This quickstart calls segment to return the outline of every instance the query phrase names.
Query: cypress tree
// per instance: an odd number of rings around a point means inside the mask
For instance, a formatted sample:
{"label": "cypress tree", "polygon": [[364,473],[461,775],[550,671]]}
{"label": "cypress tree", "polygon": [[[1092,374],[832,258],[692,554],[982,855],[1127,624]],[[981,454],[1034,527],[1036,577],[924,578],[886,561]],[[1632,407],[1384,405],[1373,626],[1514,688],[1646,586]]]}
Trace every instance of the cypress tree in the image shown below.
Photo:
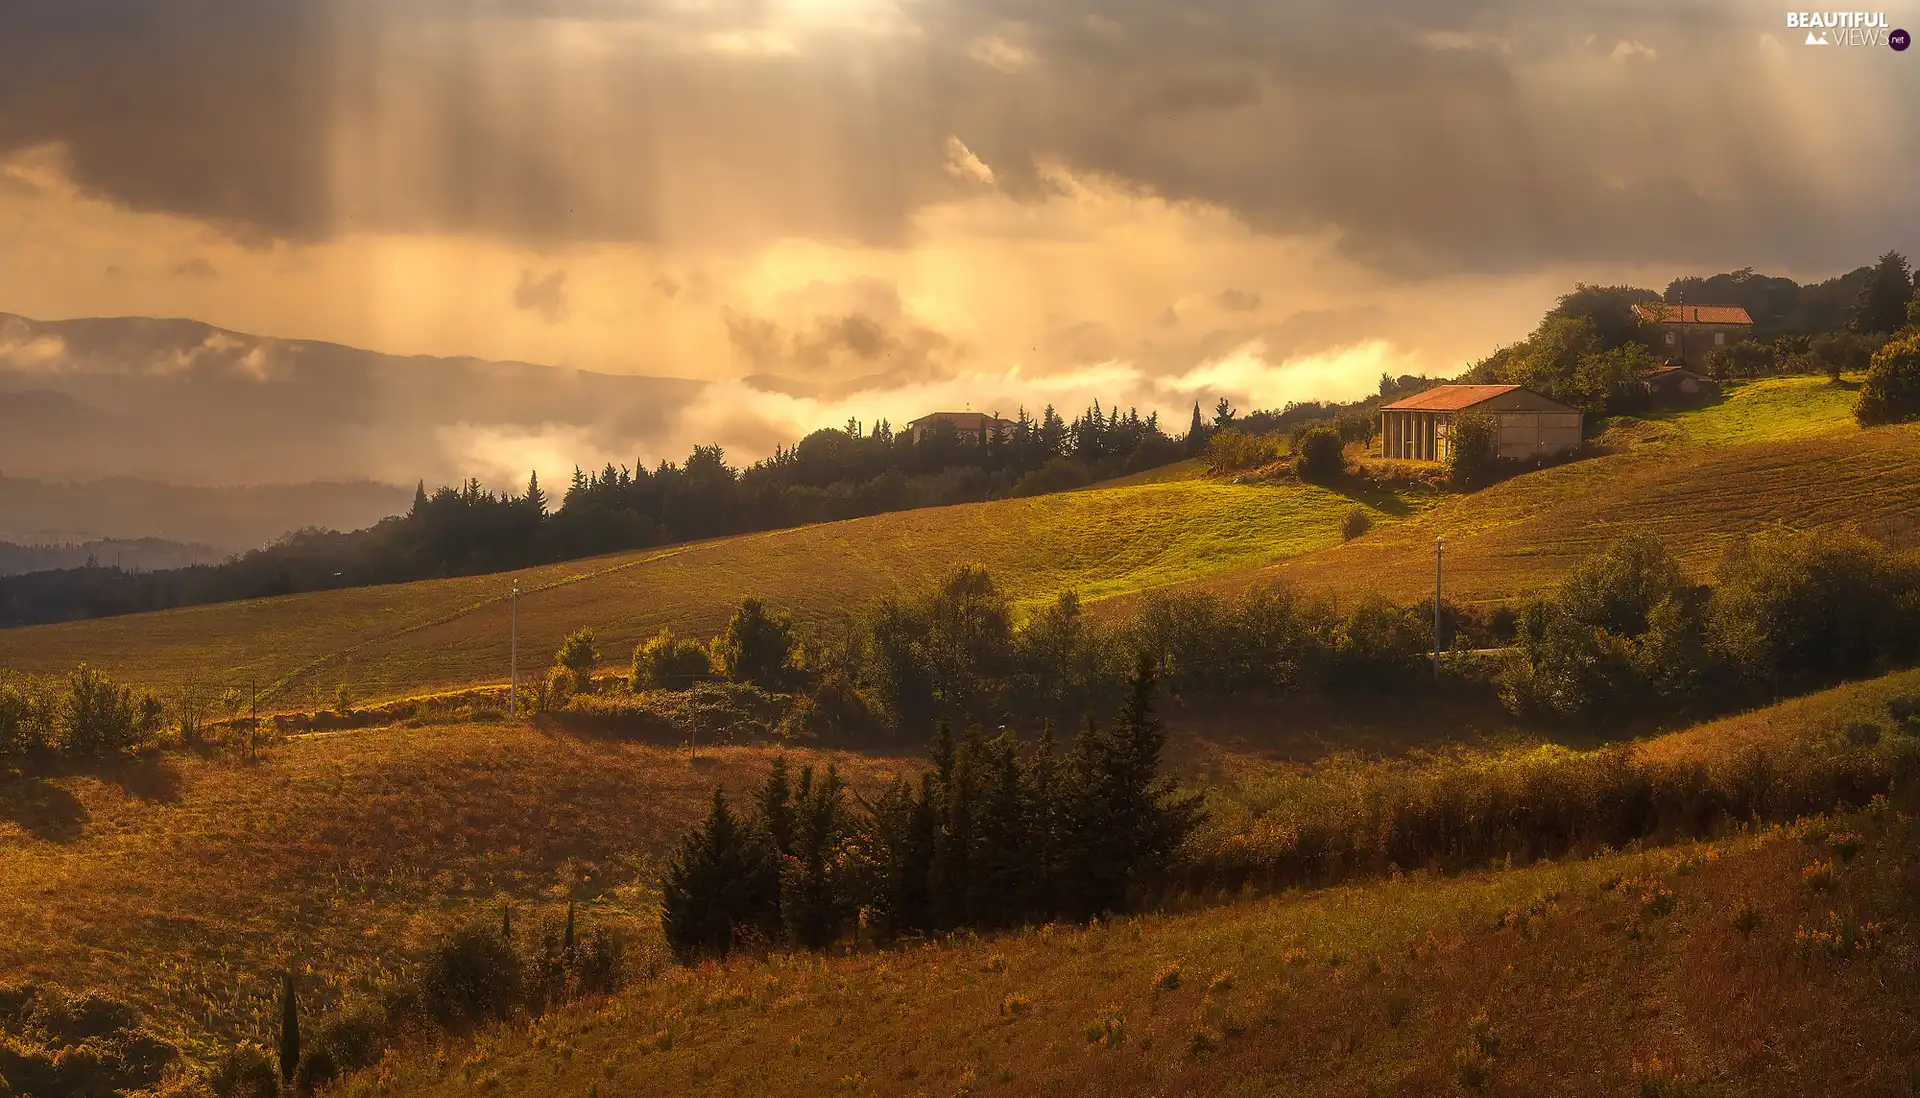
{"label": "cypress tree", "polygon": [[778,927],[780,886],[776,859],[769,842],[755,829],[741,826],[728,807],[723,793],[717,788],[708,820],[685,837],[680,850],[669,863],[662,889],[662,929],[668,945],[682,961],[728,952],[739,933],[749,931],[770,935]]}
{"label": "cypress tree", "polygon": [[1186,452],[1191,456],[1197,455],[1204,448],[1209,434],[1197,400],[1193,406],[1190,424],[1184,440]]}
{"label": "cypress tree", "polygon": [[291,1085],[300,1057],[300,1042],[298,1008],[293,974],[290,968],[283,970],[280,1037],[278,1051],[280,1074],[284,1084]]}

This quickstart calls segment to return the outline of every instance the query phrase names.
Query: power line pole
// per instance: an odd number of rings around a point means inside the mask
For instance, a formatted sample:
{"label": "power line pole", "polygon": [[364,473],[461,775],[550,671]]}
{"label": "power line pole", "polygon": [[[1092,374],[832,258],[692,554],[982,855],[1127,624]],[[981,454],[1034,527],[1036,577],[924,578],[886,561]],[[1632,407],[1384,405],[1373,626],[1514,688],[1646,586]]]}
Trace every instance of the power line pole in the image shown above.
{"label": "power line pole", "polygon": [[510,664],[509,719],[517,715],[517,619],[518,585],[516,580],[512,588],[512,601],[510,635]]}
{"label": "power line pole", "polygon": [[257,684],[257,675],[250,679],[251,700],[250,705],[249,740],[249,751],[250,761],[257,761],[257,725],[258,721],[257,708],[258,695]]}
{"label": "power line pole", "polygon": [[1442,571],[1443,539],[1436,536],[1435,551],[1434,642],[1433,671],[1436,683],[1439,679],[1442,643],[1441,641]]}

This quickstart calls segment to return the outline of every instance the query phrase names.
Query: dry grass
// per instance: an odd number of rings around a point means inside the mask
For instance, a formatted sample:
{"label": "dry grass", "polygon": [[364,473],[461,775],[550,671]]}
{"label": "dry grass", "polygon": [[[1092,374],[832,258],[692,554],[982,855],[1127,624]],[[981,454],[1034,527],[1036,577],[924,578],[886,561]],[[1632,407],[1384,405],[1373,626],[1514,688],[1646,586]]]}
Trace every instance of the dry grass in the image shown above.
{"label": "dry grass", "polygon": [[401,1052],[342,1089],[346,1095],[706,1095],[1557,1094],[1905,1094],[1920,1076],[1920,1044],[1914,985],[1916,828],[1889,815],[1847,822],[1869,836],[1825,894],[1798,883],[1821,849],[1787,829],[1684,849],[1437,880],[1415,879],[1255,901],[1205,911],[832,958],[787,957],[678,971],[613,998],[500,1029],[453,1048]]}
{"label": "dry grass", "polygon": [[[738,793],[758,781],[771,754],[766,748],[711,749],[696,769],[681,752],[542,732],[513,724],[315,734],[272,747],[256,765],[180,754],[137,758],[94,772],[10,777],[0,787],[0,969],[8,978],[105,989],[140,1006],[154,1031],[201,1057],[234,1040],[268,1033],[277,968],[290,962],[309,970],[314,1009],[375,982],[414,956],[426,931],[468,914],[490,919],[509,901],[523,920],[578,898],[587,922],[612,921],[657,944],[655,883],[662,858],[719,783]],[[1268,968],[1214,937],[1240,935],[1261,949],[1362,952],[1403,935],[1462,932],[1486,903],[1512,903],[1544,878],[1490,878],[1465,891],[1450,883],[1343,890],[1315,899],[1142,923],[1194,933],[1132,958],[1116,937],[1068,935],[1055,958],[1038,931],[978,952],[980,963],[1022,977],[983,984],[970,975],[913,1009],[939,1010],[949,992],[983,996],[986,1013],[1011,1028],[1039,1015],[1077,1051],[1097,1009],[1149,989],[1168,963],[1183,966],[1180,997],[1210,987],[1224,970],[1235,974],[1210,997],[1223,1003],[1261,990]],[[1756,741],[1820,735],[1884,712],[1889,697],[1920,692],[1920,672],[1861,683],[1645,743],[1640,750],[1711,759]],[[897,1008],[910,984],[858,985],[875,971],[971,972],[971,946],[957,954],[915,951],[830,965],[791,959],[778,971],[826,974]],[[1246,753],[1252,733],[1238,729],[1230,746],[1182,736],[1183,767],[1210,782],[1256,778],[1268,764]],[[895,772],[917,772],[922,760],[791,751],[795,763],[835,761],[857,789],[870,791]],[[866,1041],[821,1027],[791,1034],[817,1053],[835,1040]],[[1162,1024],[1134,1005],[1125,1009],[1128,1043]],[[1102,967],[1090,970],[1076,941],[1116,943]],[[1342,911],[1348,937],[1324,937],[1312,924]],[[883,1041],[835,1050],[835,1058],[882,1055]],[[1458,923],[1428,920],[1420,905],[1442,911],[1463,904]],[[761,978],[725,977],[757,1003]],[[912,1042],[932,1051],[949,1039],[942,1031]],[[867,1071],[877,1089],[915,1089]],[[1082,981],[1071,1012],[1056,1007]],[[1834,870],[1844,884],[1852,861]]]}
{"label": "dry grass", "polygon": [[[1354,501],[1330,490],[1297,484],[1241,486],[1185,477],[1185,465],[1135,482],[1043,497],[913,511],[523,570],[516,573],[299,595],[0,632],[0,667],[53,672],[85,660],[139,684],[166,687],[197,673],[226,687],[257,679],[272,691],[277,708],[319,708],[343,682],[363,699],[382,699],[506,677],[509,589],[518,580],[523,667],[544,665],[567,632],[590,624],[611,658],[624,661],[634,645],[664,625],[700,637],[718,630],[742,595],[756,593],[807,621],[832,626],[874,597],[893,589],[919,589],[964,562],[984,563],[1016,600],[1044,601],[1071,587],[1091,599],[1255,566],[1339,542],[1341,520]],[[1367,500],[1381,526],[1422,504],[1384,495]]]}
{"label": "dry grass", "polygon": [[[703,814],[715,783],[742,791],[760,778],[770,753],[749,749],[705,750],[696,768],[683,752],[547,734],[518,725],[316,734],[273,748],[255,765],[177,755],[141,757],[83,775],[13,776],[0,786],[0,971],[8,979],[104,989],[141,1007],[158,1033],[191,1047],[255,1034],[272,1009],[275,972],[284,962],[310,969],[328,998],[371,983],[411,948],[420,929],[471,910],[497,919],[499,904],[556,909],[571,897],[583,901],[584,918],[627,921],[654,932],[653,886],[662,858],[690,821]],[[898,765],[889,759],[799,751],[794,763],[835,761],[857,789],[871,789]]]}

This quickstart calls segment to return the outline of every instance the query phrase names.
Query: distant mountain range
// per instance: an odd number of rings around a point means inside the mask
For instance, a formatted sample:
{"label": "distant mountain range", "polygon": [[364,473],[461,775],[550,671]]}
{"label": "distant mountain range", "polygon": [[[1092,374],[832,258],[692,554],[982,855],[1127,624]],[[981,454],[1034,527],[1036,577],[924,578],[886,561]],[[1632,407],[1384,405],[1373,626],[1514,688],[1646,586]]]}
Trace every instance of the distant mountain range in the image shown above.
{"label": "distant mountain range", "polygon": [[365,527],[387,516],[406,511],[413,489],[369,481],[238,487],[184,487],[131,477],[117,477],[83,483],[54,483],[0,475],[0,544],[0,574],[34,569],[8,567],[8,561],[31,560],[62,561],[37,568],[84,564],[89,552],[109,566],[118,558],[125,567],[147,569],[216,561],[231,553],[258,547],[291,530],[312,526],[345,531]]}
{"label": "distant mountain range", "polygon": [[189,320],[122,318],[43,321],[0,312],[0,474],[70,482],[131,475],[166,484],[234,485],[361,481],[450,483],[472,475],[504,485],[525,477],[520,442],[564,438],[566,453],[636,455],[704,385],[679,379],[599,374],[517,362],[391,355],[328,343],[248,335]]}

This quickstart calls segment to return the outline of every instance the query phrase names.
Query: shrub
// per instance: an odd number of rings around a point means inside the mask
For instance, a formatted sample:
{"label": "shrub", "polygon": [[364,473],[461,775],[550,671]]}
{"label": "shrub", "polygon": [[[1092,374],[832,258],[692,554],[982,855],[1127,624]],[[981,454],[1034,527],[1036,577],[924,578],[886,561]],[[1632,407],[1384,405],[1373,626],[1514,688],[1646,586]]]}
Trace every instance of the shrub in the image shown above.
{"label": "shrub", "polygon": [[1362,536],[1370,530],[1373,520],[1366,508],[1356,505],[1348,510],[1343,517],[1341,527],[1342,538],[1349,541]]}
{"label": "shrub", "polygon": [[1085,464],[1068,457],[1055,457],[1047,462],[1040,468],[1027,473],[1015,482],[1010,494],[1019,497],[1025,497],[1074,490],[1090,484],[1093,478],[1091,472]]}
{"label": "shrub", "polygon": [[59,721],[64,750],[76,754],[120,750],[141,745],[160,729],[165,714],[161,703],[150,694],[137,694],[130,688],[119,686],[107,675],[83,664],[68,676],[66,695],[59,707]]}
{"label": "shrub", "polygon": [[784,686],[789,675],[795,643],[790,620],[786,614],[768,610],[758,598],[743,598],[730,620],[724,633],[713,642],[712,655],[722,674],[733,681],[750,683],[772,691]]}
{"label": "shrub", "polygon": [[569,675],[573,692],[590,693],[593,688],[592,676],[599,663],[600,654],[595,646],[595,634],[591,628],[582,628],[567,636],[555,656],[555,666]]}
{"label": "shrub", "polygon": [[243,1044],[227,1051],[216,1063],[206,1079],[207,1087],[216,1098],[277,1098],[280,1087],[272,1059],[265,1049],[253,1044]]}
{"label": "shrub", "polygon": [[677,639],[669,628],[662,628],[659,633],[636,647],[632,660],[630,688],[633,692],[648,690],[683,690],[709,677],[713,671],[707,647],[691,640]]}
{"label": "shrub", "polygon": [[1209,471],[1217,475],[1232,472],[1262,468],[1287,457],[1287,446],[1284,439],[1276,435],[1249,435],[1236,428],[1229,427],[1217,431],[1209,438],[1203,457]]}
{"label": "shrub", "polygon": [[1338,431],[1322,426],[1311,428],[1303,433],[1297,442],[1296,473],[1302,480],[1319,484],[1329,483],[1340,476],[1344,470],[1344,443]]}
{"label": "shrub", "polygon": [[1915,331],[1902,338],[1888,343],[1873,354],[1855,409],[1855,417],[1864,427],[1898,423],[1920,419],[1920,331]]}
{"label": "shrub", "polygon": [[1498,460],[1498,422],[1492,415],[1482,412],[1467,411],[1454,414],[1451,419],[1446,464],[1449,481],[1459,487],[1469,488],[1481,486],[1493,479]]}
{"label": "shrub", "polygon": [[504,1019],[519,1000],[523,980],[521,958],[492,925],[475,922],[452,928],[429,952],[421,978],[421,995],[428,1018],[449,1031],[459,1032],[481,1022]]}

